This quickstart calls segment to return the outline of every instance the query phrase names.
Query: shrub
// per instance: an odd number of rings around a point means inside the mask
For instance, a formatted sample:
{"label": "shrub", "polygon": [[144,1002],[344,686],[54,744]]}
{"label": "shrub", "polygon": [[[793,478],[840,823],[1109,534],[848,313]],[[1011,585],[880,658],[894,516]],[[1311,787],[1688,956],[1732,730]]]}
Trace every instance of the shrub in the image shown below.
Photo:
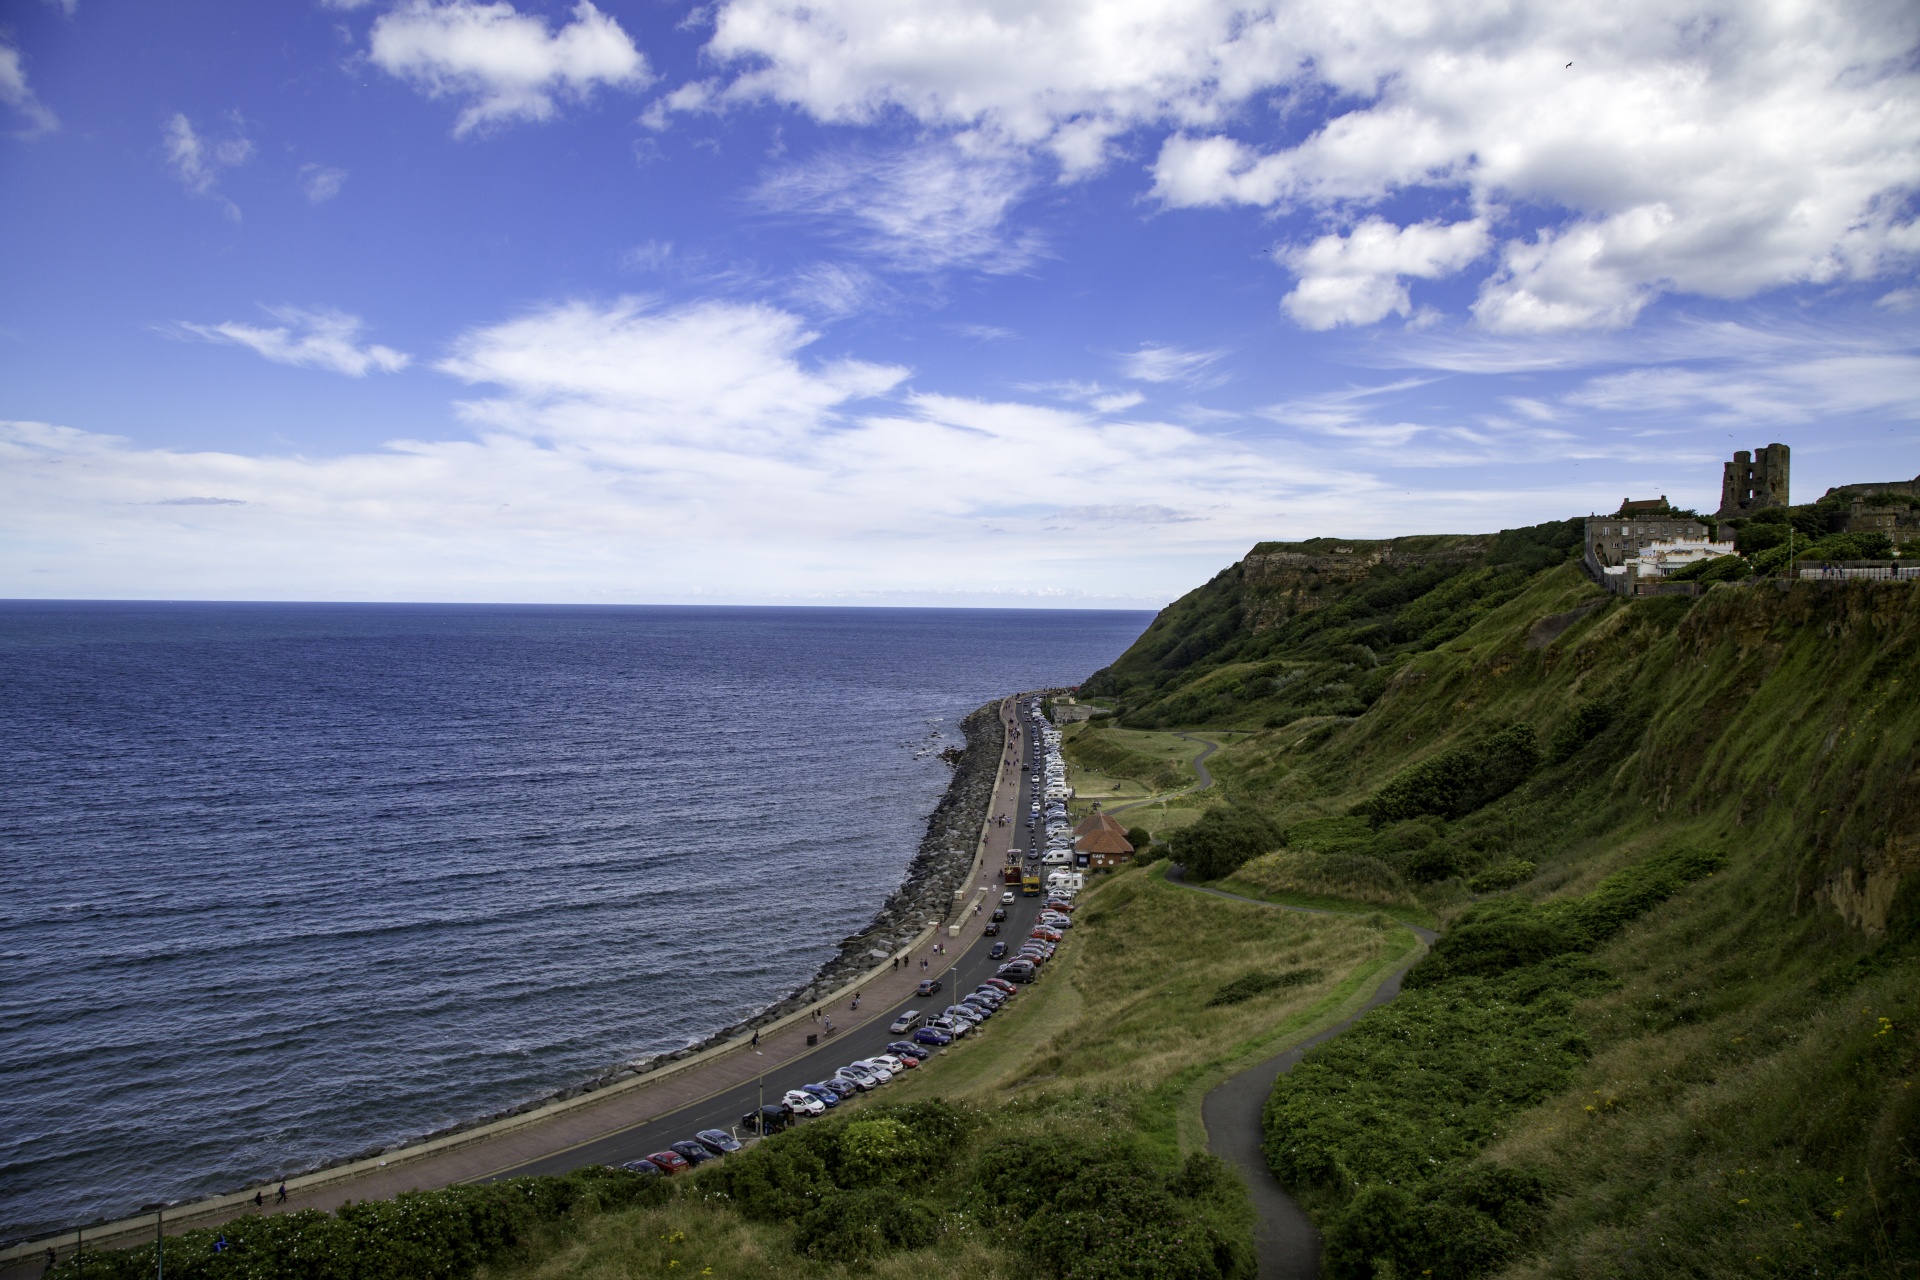
{"label": "shrub", "polygon": [[[165,1273],[186,1280],[457,1280],[523,1240],[536,1223],[560,1219],[581,1206],[616,1207],[663,1203],[673,1192],[662,1179],[595,1166],[561,1177],[533,1177],[405,1194],[394,1199],[344,1205],[335,1215],[313,1210],[266,1216],[245,1216],[217,1227],[190,1231],[164,1241]],[[95,1280],[136,1280],[154,1273],[154,1253],[151,1245],[85,1255],[84,1275]],[[81,1276],[70,1258],[54,1270],[55,1277]]]}
{"label": "shrub", "polygon": [[1609,727],[1618,716],[1618,704],[1610,699],[1595,699],[1582,702],[1555,732],[1548,755],[1549,762],[1557,764],[1570,758]]}
{"label": "shrub", "polygon": [[1272,820],[1256,810],[1233,805],[1209,809],[1195,822],[1175,834],[1170,842],[1172,855],[1194,876],[1202,880],[1213,880],[1225,877],[1248,861],[1282,844],[1285,838],[1284,833]]}
{"label": "shrub", "polygon": [[1516,724],[1475,743],[1453,748],[1402,772],[1379,791],[1363,808],[1376,824],[1429,815],[1457,818],[1477,809],[1517,788],[1539,763],[1540,755],[1536,737],[1530,725]]}
{"label": "shrub", "polygon": [[892,1186],[877,1186],[854,1191],[830,1193],[802,1215],[796,1225],[795,1244],[799,1251],[839,1261],[856,1262],[891,1250],[924,1248],[938,1237],[938,1218],[931,1209]]}
{"label": "shrub", "polygon": [[1468,886],[1474,893],[1490,893],[1511,888],[1532,878],[1536,871],[1536,864],[1529,860],[1514,858],[1494,865],[1473,876]]}
{"label": "shrub", "polygon": [[1301,968],[1282,973],[1263,971],[1250,972],[1225,984],[1207,1002],[1207,1007],[1218,1007],[1240,1003],[1266,992],[1308,984],[1325,976],[1323,969]]}
{"label": "shrub", "polygon": [[1705,583],[1740,580],[1752,575],[1753,567],[1749,561],[1737,554],[1710,558],[1687,565],[1666,576],[1669,581],[1686,581],[1693,580]]}
{"label": "shrub", "polygon": [[1145,850],[1152,844],[1152,835],[1145,827],[1135,826],[1127,829],[1126,833],[1126,839],[1133,847],[1137,853]]}

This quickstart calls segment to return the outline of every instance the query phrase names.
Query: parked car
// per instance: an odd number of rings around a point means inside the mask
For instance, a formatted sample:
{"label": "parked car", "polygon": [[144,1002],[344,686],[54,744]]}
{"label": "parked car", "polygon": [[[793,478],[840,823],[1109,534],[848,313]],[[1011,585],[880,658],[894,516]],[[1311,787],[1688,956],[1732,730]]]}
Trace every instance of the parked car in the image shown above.
{"label": "parked car", "polygon": [[767,1135],[782,1131],[791,1125],[794,1117],[791,1109],[782,1105],[768,1104],[744,1114],[741,1119],[741,1126],[749,1131]]}
{"label": "parked car", "polygon": [[973,1023],[965,1019],[944,1015],[931,1021],[929,1025],[943,1031],[957,1039],[963,1037],[973,1030]]}
{"label": "parked car", "polygon": [[872,1074],[882,1084],[890,1083],[894,1076],[894,1069],[878,1058],[870,1058],[857,1061],[853,1065]]}
{"label": "parked car", "polygon": [[1044,925],[1036,925],[1031,931],[1029,936],[1050,942],[1057,943],[1062,940],[1064,935],[1060,930]]}
{"label": "parked car", "polygon": [[874,1073],[864,1070],[856,1064],[847,1064],[837,1070],[833,1078],[850,1080],[863,1090],[869,1091],[878,1087],[882,1081]]}
{"label": "parked car", "polygon": [[943,988],[940,980],[936,978],[928,978],[920,981],[917,986],[917,994],[921,996],[929,996],[937,993]]}
{"label": "parked car", "polygon": [[786,1092],[782,1099],[783,1103],[792,1108],[796,1114],[811,1115],[823,1114],[827,1108],[824,1102],[806,1091],[797,1089]]}
{"label": "parked car", "polygon": [[954,1037],[939,1028],[923,1025],[914,1032],[912,1038],[914,1042],[926,1046],[940,1047],[952,1043]]}
{"label": "parked car", "polygon": [[825,1082],[801,1086],[803,1090],[824,1103],[826,1107],[830,1109],[838,1105],[842,1098],[841,1094]]}
{"label": "parked car", "polygon": [[913,1066],[917,1066],[917,1062],[909,1063],[889,1052],[884,1052],[874,1055],[872,1060],[884,1066],[896,1076]]}
{"label": "parked car", "polygon": [[878,1082],[869,1077],[864,1079],[848,1073],[843,1067],[828,1079],[828,1085],[840,1093],[844,1099],[878,1087]]}
{"label": "parked car", "polygon": [[646,1159],[655,1165],[663,1172],[670,1175],[675,1175],[691,1170],[692,1164],[675,1150],[668,1150],[650,1154]]}
{"label": "parked car", "polygon": [[989,954],[990,959],[998,960],[1004,958],[1008,950],[1007,944],[1003,941],[996,941],[990,949]]}
{"label": "parked car", "polygon": [[996,973],[997,977],[1010,982],[1022,984],[1031,983],[1037,975],[1037,967],[1030,962],[1017,960],[1000,967]]}
{"label": "parked car", "polygon": [[945,1016],[950,1019],[963,1019],[977,1026],[985,1021],[988,1016],[987,1012],[964,1002],[949,1007],[943,1011]]}
{"label": "parked car", "polygon": [[984,979],[983,984],[1003,991],[1010,996],[1017,994],[1017,988],[1003,979],[993,978]]}
{"label": "parked car", "polygon": [[725,1131],[718,1129],[710,1129],[697,1132],[695,1138],[719,1154],[736,1152],[742,1149],[742,1144]]}
{"label": "parked car", "polygon": [[889,1032],[896,1034],[903,1034],[909,1032],[920,1023],[922,1015],[917,1011],[911,1009],[903,1012],[889,1025]]}
{"label": "parked car", "polygon": [[697,1141],[689,1139],[670,1144],[672,1150],[682,1156],[692,1167],[718,1157],[703,1144]]}
{"label": "parked car", "polygon": [[649,1159],[639,1158],[625,1163],[619,1166],[623,1170],[655,1176],[663,1176],[666,1171]]}
{"label": "parked car", "polygon": [[929,1046],[915,1044],[909,1041],[898,1041],[889,1043],[886,1047],[888,1052],[905,1060],[924,1062],[931,1056],[932,1050]]}

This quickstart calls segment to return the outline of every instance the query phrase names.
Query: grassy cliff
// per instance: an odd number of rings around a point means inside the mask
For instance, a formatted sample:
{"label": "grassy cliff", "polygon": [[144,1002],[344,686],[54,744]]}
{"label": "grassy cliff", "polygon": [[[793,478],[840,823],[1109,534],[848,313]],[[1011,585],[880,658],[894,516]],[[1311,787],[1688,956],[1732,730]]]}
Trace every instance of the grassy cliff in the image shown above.
{"label": "grassy cliff", "polygon": [[[1176,604],[1096,682],[1129,722],[1271,724],[1212,758],[1224,803],[1260,812],[1285,832],[1283,844],[1234,873],[1243,892],[1421,904],[1450,927],[1401,1000],[1314,1055],[1278,1088],[1268,1114],[1269,1157],[1326,1228],[1333,1275],[1920,1275],[1920,970],[1915,883],[1920,880],[1920,592],[1905,584],[1720,584],[1700,598],[1617,599],[1592,587],[1547,526],[1500,537],[1543,550],[1529,559],[1504,558],[1493,539],[1437,546],[1458,559],[1401,566],[1383,557],[1301,608],[1298,580],[1277,606],[1254,556]],[[1275,672],[1308,671],[1319,705],[1274,688]]]}

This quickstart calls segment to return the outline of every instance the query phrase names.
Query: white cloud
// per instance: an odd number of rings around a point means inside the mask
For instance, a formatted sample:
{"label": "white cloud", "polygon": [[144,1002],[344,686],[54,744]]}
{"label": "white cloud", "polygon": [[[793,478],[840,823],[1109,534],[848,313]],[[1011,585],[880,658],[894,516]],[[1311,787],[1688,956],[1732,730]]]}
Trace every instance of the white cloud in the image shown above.
{"label": "white cloud", "polygon": [[1143,344],[1139,349],[1119,357],[1123,375],[1132,380],[1156,383],[1180,383],[1195,385],[1203,381],[1213,381],[1206,375],[1209,368],[1228,353],[1221,350],[1192,350],[1169,345]]}
{"label": "white cloud", "polygon": [[395,372],[407,366],[410,356],[380,344],[362,344],[363,320],[335,310],[306,310],[290,307],[268,309],[283,325],[269,328],[232,322],[210,325],[180,322],[176,329],[208,341],[244,346],[273,362],[328,370],[356,378],[371,372]]}
{"label": "white cloud", "polygon": [[1032,237],[1010,236],[1002,226],[1010,209],[1021,199],[1029,182],[1025,167],[1007,154],[943,142],[891,152],[837,151],[777,170],[760,185],[759,200],[771,209],[850,223],[861,228],[855,240],[899,269],[929,272],[961,266],[1000,274],[1021,270],[1037,256],[1040,246]]}
{"label": "white cloud", "polygon": [[192,194],[214,200],[222,205],[230,217],[239,220],[239,208],[217,190],[219,176],[225,170],[246,163],[253,155],[253,144],[236,127],[232,136],[222,139],[210,139],[197,132],[188,117],[176,112],[164,127],[165,156],[179,182]]}
{"label": "white cloud", "polygon": [[25,120],[24,127],[16,132],[16,136],[35,137],[59,128],[55,114],[42,104],[28,84],[23,58],[19,50],[5,43],[0,43],[0,100]]}
{"label": "white cloud", "polygon": [[338,195],[348,176],[345,170],[313,163],[302,165],[299,171],[300,184],[310,203],[318,204],[331,199]]}
{"label": "white cloud", "polygon": [[[899,112],[932,130],[974,133],[1057,158],[1069,176],[1109,163],[1121,132],[1172,128],[1153,165],[1156,197],[1167,206],[1247,205],[1326,216],[1335,225],[1410,194],[1466,203],[1501,241],[1474,316],[1485,329],[1522,333],[1627,325],[1662,292],[1738,299],[1785,285],[1871,278],[1911,270],[1920,235],[1906,198],[1920,183],[1920,75],[1909,55],[1920,41],[1920,8],[1901,0],[1519,0],[1493,5],[1409,5],[1402,0],[1039,0],[1013,6],[990,0],[726,0],[707,51],[733,74],[708,96],[780,102],[832,123],[873,123]],[[1398,293],[1377,281],[1356,291],[1348,314],[1397,312]],[[1297,141],[1270,142],[1269,103]]]}
{"label": "white cloud", "polygon": [[374,21],[370,43],[372,62],[431,96],[467,99],[455,127],[456,136],[516,119],[545,121],[557,114],[556,95],[583,101],[600,86],[636,90],[652,81],[645,58],[617,22],[586,0],[575,5],[572,21],[551,32],[543,18],[520,14],[509,2],[481,3],[476,0],[409,0]]}
{"label": "white cloud", "polygon": [[1299,285],[1282,300],[1285,310],[1308,329],[1325,329],[1344,324],[1371,324],[1392,313],[1406,317],[1413,312],[1405,277],[1432,279],[1451,274],[1484,252],[1488,238],[1486,222],[1480,219],[1451,224],[1429,223],[1400,227],[1379,218],[1368,218],[1346,235],[1327,235],[1304,247],[1284,253],[1283,261],[1300,276]]}
{"label": "white cloud", "polygon": [[1365,510],[1376,485],[1368,476],[1249,440],[1164,423],[1110,420],[1084,409],[902,391],[906,369],[813,355],[815,336],[798,316],[765,305],[712,302],[666,309],[634,300],[558,304],[462,335],[441,369],[479,389],[463,408],[473,439],[395,441],[382,449],[328,458],[175,451],[39,423],[0,427],[0,590],[30,594],[33,568],[46,568],[64,591],[100,595],[623,600],[870,598],[1015,603],[1075,592],[1157,605],[1289,518],[1313,525]]}

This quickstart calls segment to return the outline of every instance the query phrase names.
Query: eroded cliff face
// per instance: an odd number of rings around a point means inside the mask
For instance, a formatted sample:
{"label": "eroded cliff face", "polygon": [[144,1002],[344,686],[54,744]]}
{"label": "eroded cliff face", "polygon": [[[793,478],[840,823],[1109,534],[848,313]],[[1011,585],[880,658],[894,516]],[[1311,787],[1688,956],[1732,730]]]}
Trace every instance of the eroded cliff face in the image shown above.
{"label": "eroded cliff face", "polygon": [[1362,580],[1380,566],[1399,570],[1434,565],[1460,565],[1474,560],[1487,550],[1484,538],[1436,535],[1375,541],[1320,539],[1297,543],[1266,542],[1256,545],[1239,565],[1246,593],[1246,620],[1255,630],[1278,625],[1290,618],[1324,608],[1342,589]]}

